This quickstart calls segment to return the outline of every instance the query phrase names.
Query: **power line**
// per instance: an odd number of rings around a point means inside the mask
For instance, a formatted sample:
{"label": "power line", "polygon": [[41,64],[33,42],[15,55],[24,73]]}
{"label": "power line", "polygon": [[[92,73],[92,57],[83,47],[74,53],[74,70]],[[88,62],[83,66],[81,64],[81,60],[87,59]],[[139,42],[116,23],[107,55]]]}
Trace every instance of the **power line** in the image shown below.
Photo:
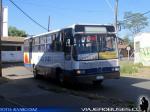
{"label": "power line", "polygon": [[[123,20],[124,21],[126,21],[132,18],[136,18],[136,16],[132,15],[134,16],[130,16]],[[150,13],[150,11],[148,11],[143,13],[142,12],[141,16],[145,15],[149,13]]]}
{"label": "power line", "polygon": [[8,0],[18,9],[27,17],[32,21],[43,29],[47,31],[47,28],[46,28],[40,24],[30,16],[25,12],[16,4],[11,0]]}
{"label": "power line", "polygon": [[63,10],[68,11],[77,11],[82,12],[86,13],[84,12],[93,13],[100,12],[101,11],[102,13],[103,10],[97,10],[87,9],[79,8],[81,9],[77,8],[73,9],[73,7],[70,8],[66,7],[59,7],[58,5],[50,4],[52,5],[42,4],[34,3],[30,1],[25,1],[23,2],[27,5],[30,5],[38,7],[42,7],[50,9],[48,8],[50,8],[54,9],[58,11],[65,11]]}
{"label": "power line", "polygon": [[114,10],[110,2],[108,1],[110,0],[105,0],[105,1],[112,11],[114,14]]}

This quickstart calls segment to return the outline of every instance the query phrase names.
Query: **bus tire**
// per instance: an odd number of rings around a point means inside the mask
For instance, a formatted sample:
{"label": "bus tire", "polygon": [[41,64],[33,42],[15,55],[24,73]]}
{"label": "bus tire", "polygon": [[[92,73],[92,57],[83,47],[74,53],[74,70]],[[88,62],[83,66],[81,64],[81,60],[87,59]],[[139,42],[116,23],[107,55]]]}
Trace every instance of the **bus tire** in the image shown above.
{"label": "bus tire", "polygon": [[58,76],[58,80],[60,84],[60,85],[64,85],[65,83],[64,77],[63,73],[60,73]]}
{"label": "bus tire", "polygon": [[93,86],[101,86],[103,81],[104,80],[95,80],[97,81],[93,81]]}

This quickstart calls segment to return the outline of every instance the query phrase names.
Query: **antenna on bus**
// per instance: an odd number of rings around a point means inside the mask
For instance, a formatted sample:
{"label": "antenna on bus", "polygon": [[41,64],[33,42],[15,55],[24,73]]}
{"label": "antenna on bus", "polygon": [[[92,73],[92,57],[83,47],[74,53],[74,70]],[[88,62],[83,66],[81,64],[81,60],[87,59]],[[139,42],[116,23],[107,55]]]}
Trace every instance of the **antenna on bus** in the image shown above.
{"label": "antenna on bus", "polygon": [[50,17],[49,15],[48,22],[48,33],[50,30]]}

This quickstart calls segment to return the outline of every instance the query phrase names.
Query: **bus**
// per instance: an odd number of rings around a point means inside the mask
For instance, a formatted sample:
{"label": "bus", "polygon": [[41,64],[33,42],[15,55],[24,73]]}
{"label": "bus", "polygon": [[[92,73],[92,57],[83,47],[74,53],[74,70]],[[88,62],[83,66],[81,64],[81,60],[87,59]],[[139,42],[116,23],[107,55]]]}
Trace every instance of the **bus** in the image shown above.
{"label": "bus", "polygon": [[52,31],[41,34],[24,39],[24,63],[26,67],[33,71],[34,77],[38,78],[43,75],[48,76],[52,78],[56,78],[60,83],[64,83],[66,81],[71,81],[84,82],[96,84],[100,84],[104,79],[118,79],[120,76],[120,69],[118,59],[117,37],[115,31],[114,25],[87,24],[74,24],[74,25],[64,28],[57,30]]}

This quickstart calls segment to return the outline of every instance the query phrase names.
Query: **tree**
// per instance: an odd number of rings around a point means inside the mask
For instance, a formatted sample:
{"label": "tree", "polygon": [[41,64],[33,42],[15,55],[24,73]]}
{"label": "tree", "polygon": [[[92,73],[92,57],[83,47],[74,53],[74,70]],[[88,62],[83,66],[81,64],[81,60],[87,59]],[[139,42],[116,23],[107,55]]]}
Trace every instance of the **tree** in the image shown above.
{"label": "tree", "polygon": [[129,35],[125,35],[123,38],[124,42],[129,45],[133,47],[134,45],[134,44],[133,40],[129,38]]}
{"label": "tree", "polygon": [[8,35],[11,36],[16,36],[23,37],[27,37],[27,35],[25,31],[21,30],[20,30],[15,27],[10,26],[8,29]]}
{"label": "tree", "polygon": [[123,39],[126,44],[130,44],[131,40],[130,40],[128,35],[127,35],[123,37]]}
{"label": "tree", "polygon": [[125,12],[124,17],[124,21],[125,19],[124,24],[125,29],[127,29],[131,32],[132,36],[133,36],[138,33],[142,31],[147,25],[148,27],[148,18],[143,15],[144,14],[139,13]]}

